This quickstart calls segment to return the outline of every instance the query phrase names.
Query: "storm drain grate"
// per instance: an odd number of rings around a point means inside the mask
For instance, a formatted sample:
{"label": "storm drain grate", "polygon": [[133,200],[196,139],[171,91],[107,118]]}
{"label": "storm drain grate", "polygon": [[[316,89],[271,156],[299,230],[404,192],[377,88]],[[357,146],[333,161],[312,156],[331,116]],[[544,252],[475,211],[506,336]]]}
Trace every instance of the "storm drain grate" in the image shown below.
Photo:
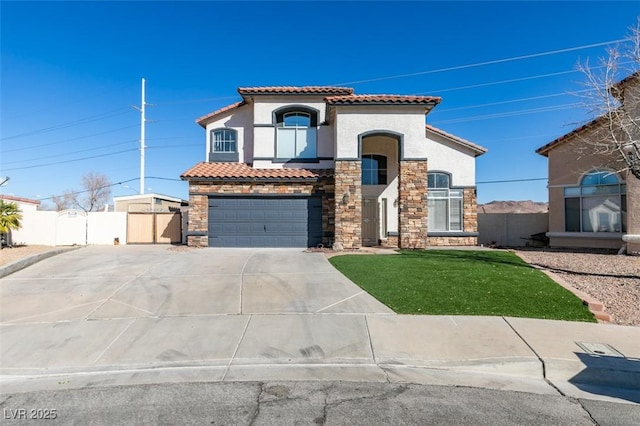
{"label": "storm drain grate", "polygon": [[620,357],[624,358],[625,356],[617,350],[608,344],[602,343],[576,342],[575,343],[587,353],[592,355],[605,356]]}

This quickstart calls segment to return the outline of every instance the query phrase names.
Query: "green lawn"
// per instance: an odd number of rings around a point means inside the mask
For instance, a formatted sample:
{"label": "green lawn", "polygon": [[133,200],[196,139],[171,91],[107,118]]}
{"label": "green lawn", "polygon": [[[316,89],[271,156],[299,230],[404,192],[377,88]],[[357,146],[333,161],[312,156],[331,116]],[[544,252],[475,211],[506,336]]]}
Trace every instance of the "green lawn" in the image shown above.
{"label": "green lawn", "polygon": [[330,261],[337,269],[369,293],[398,313],[407,314],[459,315],[490,315],[595,322],[595,318],[577,297],[553,281],[541,272],[531,267],[512,253],[500,251],[427,250],[423,251],[405,251],[397,255],[344,255],[331,257]]}

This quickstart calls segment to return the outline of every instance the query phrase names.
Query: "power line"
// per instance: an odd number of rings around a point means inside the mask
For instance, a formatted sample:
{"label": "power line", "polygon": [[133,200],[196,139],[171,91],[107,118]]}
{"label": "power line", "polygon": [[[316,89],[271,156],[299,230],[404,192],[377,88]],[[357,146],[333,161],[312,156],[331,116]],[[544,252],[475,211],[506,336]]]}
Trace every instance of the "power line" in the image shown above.
{"label": "power line", "polygon": [[128,152],[137,151],[139,148],[134,148],[132,149],[122,150],[120,151],[81,158],[54,162],[50,163],[45,163],[36,165],[3,169],[5,171],[11,171],[29,169],[43,167],[53,165],[64,164],[74,162],[82,161],[95,158],[98,158],[115,155]]}
{"label": "power line", "polygon": [[[519,102],[534,100],[543,99],[560,96],[566,96],[570,94],[566,93],[557,93],[555,94],[543,95],[539,96],[524,98],[502,101],[495,102],[483,104],[473,105],[468,106],[445,109],[439,109],[438,112],[446,112],[477,108],[482,107],[493,106]],[[571,93],[580,93],[590,91],[590,89],[586,89],[578,91]]]}
{"label": "power line", "polygon": [[[133,178],[127,180],[109,184],[101,186],[101,187],[84,190],[71,192],[67,194],[70,195],[76,195],[88,192],[102,189],[115,186],[120,185],[134,181],[139,180],[139,178]],[[55,195],[48,197],[43,198],[39,198],[38,201],[44,201],[53,199],[53,198],[65,195],[66,194],[61,194],[59,195]]]}
{"label": "power line", "polygon": [[160,180],[173,181],[183,182],[183,180],[181,179],[172,178],[158,177],[150,176],[146,178],[149,179]]}
{"label": "power line", "polygon": [[17,152],[27,150],[44,147],[72,141],[86,139],[90,138],[90,137],[102,135],[119,131],[135,127],[138,127],[138,125],[134,125],[130,126],[127,126],[115,129],[88,135],[81,136],[62,140],[43,144],[35,145],[31,145],[27,147],[18,148],[7,150],[3,150],[3,153]]}
{"label": "power line", "polygon": [[[98,188],[91,189],[71,192],[70,195],[76,195],[92,191],[93,190],[97,190],[124,184],[139,180],[141,179],[138,177],[126,180],[117,182],[102,186]],[[170,178],[150,176],[147,176],[146,179],[161,180],[172,181],[176,181],[183,182],[182,179]],[[37,200],[42,201],[53,199],[55,197],[63,196],[64,194],[54,195],[49,197],[41,198],[37,198]]]}
{"label": "power line", "polygon": [[620,39],[611,41],[597,43],[569,48],[561,49],[550,51],[524,55],[508,58],[487,61],[471,64],[462,65],[410,73],[402,74],[391,76],[374,78],[363,80],[339,83],[330,85],[331,86],[351,85],[379,81],[423,75],[470,68],[502,63],[534,58],[585,49],[607,45],[626,41],[626,39]]}
{"label": "power line", "polygon": [[224,100],[233,99],[237,99],[237,96],[227,96],[223,97],[202,98],[198,99],[182,100],[165,102],[153,103],[157,106],[172,105],[176,105],[194,103],[206,102],[211,101]]}
{"label": "power line", "polygon": [[581,106],[578,102],[573,104],[567,104],[555,106],[536,108],[501,113],[489,114],[478,116],[436,121],[439,125],[444,123],[448,124],[475,121],[487,119],[499,118],[538,113],[556,111],[575,108]]}
{"label": "power line", "polygon": [[530,80],[572,73],[578,72],[578,70],[572,70],[568,71],[564,71],[552,73],[509,79],[493,82],[482,83],[471,85],[457,87],[438,90],[432,90],[434,91],[416,93],[416,95],[435,94],[452,91],[463,90],[474,88],[484,87],[489,86],[509,83]]}
{"label": "power line", "polygon": [[2,164],[9,164],[22,163],[41,160],[66,156],[80,153],[92,151],[99,150],[131,143],[133,142],[137,142],[137,140],[129,140],[117,143],[113,143],[108,146],[104,146],[91,148],[87,149],[64,153],[47,156],[43,157],[35,158],[31,158],[27,160],[20,160],[5,162]]}
{"label": "power line", "polygon": [[120,108],[115,110],[83,118],[69,122],[56,125],[15,135],[5,137],[0,139],[2,141],[24,137],[42,133],[46,133],[58,130],[76,126],[117,116],[122,115],[127,112],[128,108]]}
{"label": "power line", "polygon": [[[116,87],[103,91],[93,94],[86,94],[78,99],[68,101],[56,104],[56,108],[66,107],[72,105],[79,103],[85,99],[89,99],[94,100],[103,96],[107,94],[113,94],[115,90],[120,90],[131,87],[135,84],[133,83],[123,83]],[[29,109],[28,116],[33,118],[33,114],[44,111],[49,111],[52,109],[49,106],[33,110]],[[9,115],[5,114],[5,118],[12,118],[18,117],[24,115],[22,112],[14,113],[9,112]]]}
{"label": "power line", "polygon": [[155,149],[174,148],[191,147],[198,146],[202,146],[202,142],[197,144],[187,144],[167,145],[149,146],[146,148],[151,149]]}
{"label": "power line", "polygon": [[[502,84],[524,81],[555,76],[579,72],[581,71],[577,69],[557,72],[523,77],[498,81],[477,84],[444,89],[430,91],[426,92],[414,93],[415,95],[436,94],[451,91],[463,90]],[[625,62],[621,62],[621,65],[633,63],[633,61],[627,61]],[[597,67],[593,67],[592,69],[606,68],[606,66],[599,66]]]}

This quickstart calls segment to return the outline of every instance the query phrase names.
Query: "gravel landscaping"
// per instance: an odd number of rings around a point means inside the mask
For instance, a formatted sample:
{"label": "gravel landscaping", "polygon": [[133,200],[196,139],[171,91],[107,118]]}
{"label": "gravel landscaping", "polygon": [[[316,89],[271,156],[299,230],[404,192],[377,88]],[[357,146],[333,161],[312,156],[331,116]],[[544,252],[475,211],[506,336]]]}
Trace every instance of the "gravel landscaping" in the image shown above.
{"label": "gravel landscaping", "polygon": [[514,251],[518,253],[522,252],[526,258],[531,264],[548,269],[562,276],[567,283],[577,289],[597,299],[605,305],[606,311],[613,316],[613,323],[624,325],[640,326],[640,257],[618,255],[614,252],[599,250],[580,252],[571,252],[559,250],[532,250]]}
{"label": "gravel landscaping", "polygon": [[36,254],[54,249],[56,247],[41,245],[24,245],[22,246],[6,247],[0,250],[0,266],[8,264],[20,259]]}

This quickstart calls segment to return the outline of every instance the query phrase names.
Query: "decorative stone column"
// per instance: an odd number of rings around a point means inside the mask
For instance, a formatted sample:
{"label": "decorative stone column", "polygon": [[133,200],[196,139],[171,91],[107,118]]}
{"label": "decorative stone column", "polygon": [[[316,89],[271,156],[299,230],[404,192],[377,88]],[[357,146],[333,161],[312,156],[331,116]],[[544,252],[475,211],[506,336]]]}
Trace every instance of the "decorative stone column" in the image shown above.
{"label": "decorative stone column", "polygon": [[335,160],[335,246],[341,245],[344,248],[359,248],[362,243],[361,235],[362,205],[361,180],[362,179],[361,160]]}
{"label": "decorative stone column", "polygon": [[426,248],[427,244],[428,213],[427,200],[427,160],[402,160],[399,164],[399,185],[398,208],[399,240],[399,247],[405,249],[421,249]]}
{"label": "decorative stone column", "polygon": [[[473,188],[463,188],[463,231],[469,233],[474,233],[478,232],[478,219],[477,196],[477,190],[474,186]],[[477,245],[477,237],[463,237],[463,240],[460,245]]]}
{"label": "decorative stone column", "polygon": [[188,234],[192,233],[197,235],[187,235],[187,245],[195,247],[208,247],[208,241],[207,233],[208,229],[208,197],[205,195],[199,195],[191,194],[189,202],[188,221]]}

